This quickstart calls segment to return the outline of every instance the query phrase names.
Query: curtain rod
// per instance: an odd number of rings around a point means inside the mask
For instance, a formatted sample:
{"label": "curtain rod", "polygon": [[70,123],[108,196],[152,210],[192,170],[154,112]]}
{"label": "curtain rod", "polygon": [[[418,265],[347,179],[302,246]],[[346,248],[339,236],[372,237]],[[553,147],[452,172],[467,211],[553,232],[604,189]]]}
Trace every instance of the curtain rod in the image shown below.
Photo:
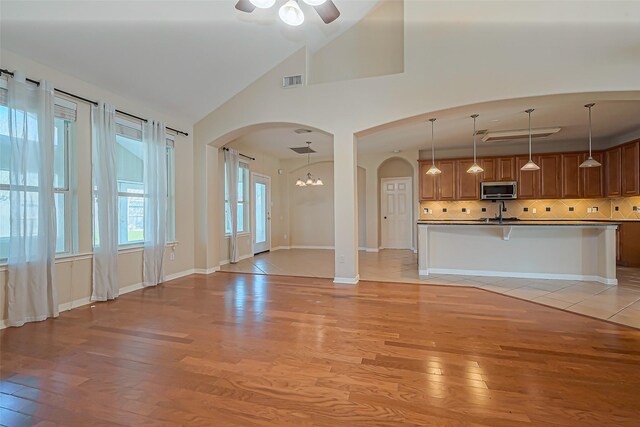
{"label": "curtain rod", "polygon": [[[248,156],[241,153],[237,153],[241,156],[254,161],[257,160],[254,157]],[[229,151],[229,148],[225,147],[223,147],[224,152],[225,151]]]}
{"label": "curtain rod", "polygon": [[[54,88],[55,91],[71,97],[97,106],[98,102],[91,100],[57,88]],[[148,120],[144,118],[116,109],[116,112],[121,114],[137,119],[146,123]],[[190,134],[170,127],[166,127],[166,129],[185,136],[187,136]],[[0,69],[0,74],[3,73],[14,77],[14,73],[5,69]],[[39,86],[40,82],[32,79],[26,78],[26,81],[30,82]]]}

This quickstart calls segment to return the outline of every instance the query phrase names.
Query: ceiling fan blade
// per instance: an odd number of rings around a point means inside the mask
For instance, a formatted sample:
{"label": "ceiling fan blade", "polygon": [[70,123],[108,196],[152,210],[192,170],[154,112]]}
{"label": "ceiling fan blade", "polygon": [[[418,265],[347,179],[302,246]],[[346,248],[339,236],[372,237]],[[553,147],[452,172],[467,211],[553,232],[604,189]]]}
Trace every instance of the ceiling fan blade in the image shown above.
{"label": "ceiling fan blade", "polygon": [[322,4],[318,6],[314,6],[315,9],[325,23],[328,24],[334,21],[340,16],[340,12],[335,5],[332,0],[327,0]]}
{"label": "ceiling fan blade", "polygon": [[235,6],[236,9],[241,11],[243,12],[250,13],[254,11],[256,7],[253,3],[250,2],[250,0],[239,0]]}

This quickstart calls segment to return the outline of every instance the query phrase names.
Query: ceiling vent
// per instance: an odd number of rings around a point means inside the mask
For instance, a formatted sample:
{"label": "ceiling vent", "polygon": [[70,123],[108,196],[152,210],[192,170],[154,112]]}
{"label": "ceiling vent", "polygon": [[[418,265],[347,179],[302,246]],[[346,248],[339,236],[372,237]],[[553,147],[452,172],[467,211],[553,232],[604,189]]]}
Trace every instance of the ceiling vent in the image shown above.
{"label": "ceiling vent", "polygon": [[304,146],[306,147],[290,147],[290,149],[298,154],[307,154],[313,153],[317,152],[315,151],[308,146]]}
{"label": "ceiling vent", "polygon": [[302,86],[303,84],[303,76],[301,75],[295,75],[291,76],[287,76],[283,77],[283,88],[289,88],[293,87]]}
{"label": "ceiling vent", "polygon": [[[529,134],[528,128],[523,130],[492,131],[486,133],[486,134],[482,139],[483,142],[496,142],[512,140],[524,139],[528,138]],[[561,129],[559,126],[554,128],[544,128],[532,129],[531,132],[532,138],[542,138],[550,136],[559,132]]]}

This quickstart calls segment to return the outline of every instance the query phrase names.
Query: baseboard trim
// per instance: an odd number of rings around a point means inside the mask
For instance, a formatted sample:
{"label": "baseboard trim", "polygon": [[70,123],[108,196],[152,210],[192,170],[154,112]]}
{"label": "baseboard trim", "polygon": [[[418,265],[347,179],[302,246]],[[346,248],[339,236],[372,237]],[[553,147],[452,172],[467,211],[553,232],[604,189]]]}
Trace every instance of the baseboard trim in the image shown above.
{"label": "baseboard trim", "polygon": [[195,273],[195,269],[191,269],[168,275],[166,275],[164,280],[165,282],[173,280],[187,276],[191,275]]}
{"label": "baseboard trim", "polygon": [[288,250],[292,248],[289,246],[278,246],[276,247],[271,248],[271,251],[286,250]]}
{"label": "baseboard trim", "polygon": [[336,248],[333,246],[323,246],[303,245],[294,245],[290,246],[290,249],[300,249],[319,250],[333,250]]}
{"label": "baseboard trim", "polygon": [[533,273],[513,272],[495,271],[479,270],[449,269],[431,268],[426,270],[419,270],[419,275],[424,276],[431,274],[456,275],[470,275],[490,277],[504,277],[519,278],[542,279],[570,280],[575,281],[596,281],[608,285],[618,285],[617,279],[606,278],[601,276],[591,275],[566,274],[554,273]]}
{"label": "baseboard trim", "polygon": [[365,251],[371,253],[377,253],[379,252],[379,248],[365,248]]}
{"label": "baseboard trim", "polygon": [[359,280],[360,280],[359,275],[358,276],[357,274],[355,278],[335,277],[334,278],[333,283],[338,284],[348,284],[353,285],[358,284]]}
{"label": "baseboard trim", "polygon": [[192,274],[207,275],[211,274],[220,270],[220,266],[216,266],[208,269],[194,269]]}

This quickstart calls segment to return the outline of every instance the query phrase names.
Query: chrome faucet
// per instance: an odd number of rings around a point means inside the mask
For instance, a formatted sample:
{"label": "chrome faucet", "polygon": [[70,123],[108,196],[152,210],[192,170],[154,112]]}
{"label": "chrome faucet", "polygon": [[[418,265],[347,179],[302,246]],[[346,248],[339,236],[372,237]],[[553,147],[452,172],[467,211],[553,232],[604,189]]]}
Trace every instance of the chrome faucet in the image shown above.
{"label": "chrome faucet", "polygon": [[499,205],[499,212],[498,217],[500,225],[501,224],[503,223],[503,211],[505,208],[505,202],[504,200],[500,200]]}

